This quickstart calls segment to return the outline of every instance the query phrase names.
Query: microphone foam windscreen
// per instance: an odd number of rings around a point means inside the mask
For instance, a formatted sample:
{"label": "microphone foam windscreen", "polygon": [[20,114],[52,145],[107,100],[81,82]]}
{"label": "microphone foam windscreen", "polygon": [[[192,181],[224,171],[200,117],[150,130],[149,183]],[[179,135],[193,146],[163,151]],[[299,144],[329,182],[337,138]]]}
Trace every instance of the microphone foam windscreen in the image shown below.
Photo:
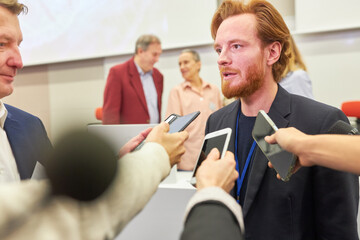
{"label": "microphone foam windscreen", "polygon": [[108,187],[115,177],[117,170],[117,160],[113,151],[109,144],[100,137],[85,131],[73,131],[60,139],[55,146],[53,151],[45,165],[46,173],[50,181],[54,195],[65,195],[81,201],[90,201],[95,199],[101,195]]}
{"label": "microphone foam windscreen", "polygon": [[334,124],[332,125],[328,131],[329,134],[344,134],[355,135],[359,135],[359,131],[355,128],[353,127],[349,124],[341,120],[339,120]]}

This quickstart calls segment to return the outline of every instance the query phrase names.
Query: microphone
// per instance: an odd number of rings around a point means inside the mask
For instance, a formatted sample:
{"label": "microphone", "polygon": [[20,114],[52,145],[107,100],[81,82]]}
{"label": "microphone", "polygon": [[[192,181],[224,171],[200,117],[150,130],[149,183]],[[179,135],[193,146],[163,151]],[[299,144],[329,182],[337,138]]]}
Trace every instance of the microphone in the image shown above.
{"label": "microphone", "polygon": [[45,164],[44,163],[45,170],[50,182],[52,190],[52,195],[64,195],[80,201],[90,201],[94,200],[104,193],[115,177],[117,170],[117,160],[113,150],[108,143],[98,136],[85,131],[81,131],[77,130],[65,135],[58,141]]}
{"label": "microphone", "polygon": [[338,120],[336,123],[331,126],[327,133],[330,134],[341,134],[356,135],[360,135],[360,134],[357,128],[355,128],[349,124],[341,120]]}
{"label": "microphone", "polygon": [[5,215],[3,221],[0,226],[0,239],[7,237],[22,226],[28,219],[32,217],[32,213],[40,209],[47,204],[52,196],[64,195],[81,202],[85,202],[94,200],[103,194],[108,188],[116,176],[118,163],[113,150],[108,143],[98,136],[88,132],[76,130],[65,135],[58,141],[53,150],[47,154],[48,157],[44,163],[44,167],[50,183],[51,191],[50,193],[40,197],[38,201],[27,203],[28,208],[19,208],[13,216],[9,217]]}

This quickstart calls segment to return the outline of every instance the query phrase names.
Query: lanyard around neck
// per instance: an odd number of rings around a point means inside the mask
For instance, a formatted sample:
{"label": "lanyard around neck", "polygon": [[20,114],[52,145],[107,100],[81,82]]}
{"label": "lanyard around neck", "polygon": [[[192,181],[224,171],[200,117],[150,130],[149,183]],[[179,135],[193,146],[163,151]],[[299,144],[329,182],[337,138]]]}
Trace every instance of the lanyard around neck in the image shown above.
{"label": "lanyard around neck", "polygon": [[238,111],[236,125],[235,147],[235,152],[236,168],[237,172],[238,170],[239,176],[237,179],[237,201],[239,204],[240,198],[240,193],[244,178],[245,178],[246,172],[248,168],[253,153],[256,145],[256,142],[254,141],[251,147],[249,154],[248,154],[244,168],[240,176],[240,169],[239,165],[240,163],[238,157],[238,130],[239,126],[240,108]]}

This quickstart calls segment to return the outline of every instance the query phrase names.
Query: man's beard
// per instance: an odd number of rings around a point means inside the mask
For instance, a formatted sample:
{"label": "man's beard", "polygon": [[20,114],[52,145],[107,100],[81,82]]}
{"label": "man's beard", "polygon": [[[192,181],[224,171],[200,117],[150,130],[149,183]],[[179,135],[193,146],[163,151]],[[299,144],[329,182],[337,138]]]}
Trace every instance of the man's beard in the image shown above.
{"label": "man's beard", "polygon": [[[221,74],[222,84],[222,89],[223,95],[227,98],[234,98],[247,97],[251,95],[255,92],[262,86],[264,78],[264,73],[261,71],[263,70],[262,66],[258,66],[254,64],[247,69],[247,74],[246,79],[242,79],[243,82],[234,86],[230,86],[231,82],[232,81],[224,81],[223,79],[223,75]],[[238,71],[236,71],[239,77],[243,77],[242,76],[241,72],[237,70]],[[221,73],[225,71],[228,70],[225,68],[220,70],[220,74]]]}

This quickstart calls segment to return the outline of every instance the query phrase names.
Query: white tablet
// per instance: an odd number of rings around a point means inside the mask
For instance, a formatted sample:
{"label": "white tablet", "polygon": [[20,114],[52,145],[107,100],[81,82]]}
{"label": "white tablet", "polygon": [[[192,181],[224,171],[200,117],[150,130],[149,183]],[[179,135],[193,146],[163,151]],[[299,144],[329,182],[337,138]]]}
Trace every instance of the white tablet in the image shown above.
{"label": "white tablet", "polygon": [[217,148],[219,150],[220,154],[220,158],[223,158],[228,148],[228,146],[231,136],[232,131],[231,128],[226,128],[213,132],[209,133],[205,136],[201,150],[199,154],[198,159],[193,171],[192,177],[190,181],[191,184],[195,186],[196,184],[196,172],[199,167],[203,161],[207,158],[207,156],[213,148]]}

